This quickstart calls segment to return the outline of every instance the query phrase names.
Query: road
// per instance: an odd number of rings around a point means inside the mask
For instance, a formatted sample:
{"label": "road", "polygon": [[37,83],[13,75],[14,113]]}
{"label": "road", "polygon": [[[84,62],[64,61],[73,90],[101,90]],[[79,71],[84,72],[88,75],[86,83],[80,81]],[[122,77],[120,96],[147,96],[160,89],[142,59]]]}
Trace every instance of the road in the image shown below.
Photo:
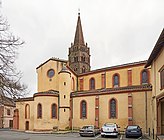
{"label": "road", "polygon": [[[121,135],[117,138],[107,137],[108,138],[103,138],[99,135],[98,135],[95,137],[82,137],[78,135],[80,134],[76,133],[59,134],[35,134],[22,132],[7,130],[0,130],[0,140],[122,140],[120,139],[125,140],[134,140],[137,138],[128,138],[128,139],[123,136],[125,135]],[[145,140],[147,139],[142,139]]]}

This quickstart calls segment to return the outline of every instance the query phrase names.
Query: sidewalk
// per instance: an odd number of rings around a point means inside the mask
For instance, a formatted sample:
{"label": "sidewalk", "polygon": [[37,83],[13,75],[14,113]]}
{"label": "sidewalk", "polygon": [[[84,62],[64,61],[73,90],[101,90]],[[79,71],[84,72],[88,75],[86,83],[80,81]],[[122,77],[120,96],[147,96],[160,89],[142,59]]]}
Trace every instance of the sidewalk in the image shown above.
{"label": "sidewalk", "polygon": [[164,140],[164,135],[159,135],[161,136],[157,136],[160,140]]}
{"label": "sidewalk", "polygon": [[151,137],[147,134],[145,134],[144,137],[150,140],[151,140]]}
{"label": "sidewalk", "polygon": [[66,131],[25,131],[25,133],[38,134],[62,134],[73,133],[77,133],[80,131],[72,130],[74,131],[68,130]]}
{"label": "sidewalk", "polygon": [[[164,140],[164,135],[159,135],[158,137],[157,135],[157,140]],[[147,135],[145,135],[146,138],[150,140],[151,140],[151,137]],[[156,140],[156,138],[153,139]]]}

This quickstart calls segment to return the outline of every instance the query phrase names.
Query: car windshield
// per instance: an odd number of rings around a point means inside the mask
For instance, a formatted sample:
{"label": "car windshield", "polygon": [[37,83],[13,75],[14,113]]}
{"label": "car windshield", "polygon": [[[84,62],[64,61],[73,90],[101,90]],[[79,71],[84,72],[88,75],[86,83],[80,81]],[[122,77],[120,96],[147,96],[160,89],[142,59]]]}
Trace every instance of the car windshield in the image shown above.
{"label": "car windshield", "polygon": [[137,126],[128,126],[127,129],[137,129],[139,127]]}
{"label": "car windshield", "polygon": [[107,123],[105,124],[104,125],[104,126],[111,127],[116,127],[116,125],[114,124]]}
{"label": "car windshield", "polygon": [[83,126],[82,129],[93,129],[93,126]]}

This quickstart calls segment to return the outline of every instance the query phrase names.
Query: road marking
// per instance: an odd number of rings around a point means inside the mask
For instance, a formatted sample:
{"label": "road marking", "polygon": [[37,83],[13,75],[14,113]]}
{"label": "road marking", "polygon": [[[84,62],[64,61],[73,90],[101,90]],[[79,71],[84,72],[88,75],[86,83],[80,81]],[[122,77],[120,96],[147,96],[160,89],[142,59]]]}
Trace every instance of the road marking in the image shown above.
{"label": "road marking", "polygon": [[101,134],[98,135],[93,138],[91,138],[91,140],[95,140],[101,136]]}
{"label": "road marking", "polygon": [[98,135],[93,139],[96,139],[102,135],[100,134]]}
{"label": "road marking", "polygon": [[124,139],[123,138],[123,135],[121,135],[120,138],[120,140]]}

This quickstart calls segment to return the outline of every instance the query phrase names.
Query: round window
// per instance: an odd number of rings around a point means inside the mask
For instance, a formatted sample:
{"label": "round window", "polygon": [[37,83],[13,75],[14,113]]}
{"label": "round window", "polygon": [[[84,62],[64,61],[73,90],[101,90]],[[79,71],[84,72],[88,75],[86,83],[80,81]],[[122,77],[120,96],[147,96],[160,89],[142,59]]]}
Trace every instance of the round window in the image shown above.
{"label": "round window", "polygon": [[53,69],[49,69],[51,70],[48,70],[47,74],[49,78],[52,78],[54,76],[55,72]]}

